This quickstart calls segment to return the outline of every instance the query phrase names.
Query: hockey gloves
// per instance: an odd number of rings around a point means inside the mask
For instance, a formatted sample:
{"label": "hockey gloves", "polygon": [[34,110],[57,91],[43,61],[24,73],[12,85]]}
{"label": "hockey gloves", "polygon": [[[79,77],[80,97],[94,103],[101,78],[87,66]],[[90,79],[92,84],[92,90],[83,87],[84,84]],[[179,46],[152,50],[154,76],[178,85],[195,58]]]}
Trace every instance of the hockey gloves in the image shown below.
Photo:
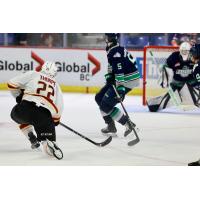
{"label": "hockey gloves", "polygon": [[125,87],[123,86],[118,86],[117,89],[117,91],[120,97],[121,98],[117,100],[120,102],[120,100],[123,101],[125,97],[126,91]]}
{"label": "hockey gloves", "polygon": [[16,103],[19,104],[21,103],[24,93],[24,90],[22,88],[21,91],[20,95],[16,97]]}
{"label": "hockey gloves", "polygon": [[54,120],[54,125],[57,126],[59,125],[60,121],[55,122]]}
{"label": "hockey gloves", "polygon": [[106,84],[115,84],[115,77],[110,73],[106,74],[105,73]]}

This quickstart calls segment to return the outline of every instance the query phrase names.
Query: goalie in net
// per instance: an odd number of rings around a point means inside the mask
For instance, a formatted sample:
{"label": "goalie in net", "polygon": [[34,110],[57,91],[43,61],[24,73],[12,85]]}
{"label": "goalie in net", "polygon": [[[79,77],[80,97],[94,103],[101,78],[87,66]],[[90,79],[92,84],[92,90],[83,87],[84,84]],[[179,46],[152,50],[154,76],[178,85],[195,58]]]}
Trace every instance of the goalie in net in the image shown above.
{"label": "goalie in net", "polygon": [[[187,42],[183,42],[180,46],[179,50],[172,53],[166,60],[164,64],[158,69],[160,75],[159,80],[160,88],[167,88],[166,92],[162,95],[147,99],[147,104],[149,111],[154,112],[164,109],[171,106],[175,106],[180,108],[184,105],[186,106],[182,108],[187,108],[187,106],[192,105],[193,107],[198,106],[199,96],[199,88],[195,86],[197,86],[197,80],[194,76],[193,70],[194,66],[190,54],[191,45]],[[156,58],[151,58],[154,59]]]}

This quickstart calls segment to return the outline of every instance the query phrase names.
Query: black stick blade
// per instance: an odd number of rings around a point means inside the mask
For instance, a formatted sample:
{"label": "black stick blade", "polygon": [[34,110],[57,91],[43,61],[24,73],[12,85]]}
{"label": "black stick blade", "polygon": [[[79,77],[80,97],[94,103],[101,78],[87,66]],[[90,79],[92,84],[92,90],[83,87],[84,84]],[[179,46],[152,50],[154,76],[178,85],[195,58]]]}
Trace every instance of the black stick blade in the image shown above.
{"label": "black stick blade", "polygon": [[137,138],[136,139],[128,142],[128,146],[133,146],[137,144],[140,140],[141,139]]}
{"label": "black stick blade", "polygon": [[[128,146],[133,146],[137,144],[140,140],[138,136],[137,132],[134,127],[133,127],[132,131],[136,137],[137,138],[128,142]],[[126,137],[131,133],[127,133],[129,134],[123,135]]]}
{"label": "black stick blade", "polygon": [[103,147],[109,144],[112,140],[112,136],[111,136],[107,138],[104,142],[96,144],[100,147]]}

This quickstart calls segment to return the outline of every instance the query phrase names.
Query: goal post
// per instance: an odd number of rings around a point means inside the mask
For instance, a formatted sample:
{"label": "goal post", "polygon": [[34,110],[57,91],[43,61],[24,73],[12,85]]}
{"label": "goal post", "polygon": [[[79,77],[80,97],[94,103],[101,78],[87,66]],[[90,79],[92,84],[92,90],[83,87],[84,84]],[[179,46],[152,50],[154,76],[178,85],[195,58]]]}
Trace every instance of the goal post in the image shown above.
{"label": "goal post", "polygon": [[146,101],[148,97],[154,97],[163,94],[166,90],[161,87],[158,82],[159,74],[159,68],[163,65],[165,64],[166,60],[169,56],[171,54],[176,51],[178,51],[178,47],[168,46],[146,46],[145,48],[144,46],[143,67],[143,105],[146,105]]}

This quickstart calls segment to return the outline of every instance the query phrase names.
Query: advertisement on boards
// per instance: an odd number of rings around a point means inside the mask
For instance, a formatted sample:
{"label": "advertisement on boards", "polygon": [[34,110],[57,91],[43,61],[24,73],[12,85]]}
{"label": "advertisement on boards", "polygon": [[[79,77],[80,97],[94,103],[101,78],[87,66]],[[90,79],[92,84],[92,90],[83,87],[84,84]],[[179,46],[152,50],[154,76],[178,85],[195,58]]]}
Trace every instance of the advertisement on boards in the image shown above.
{"label": "advertisement on boards", "polygon": [[[107,72],[107,58],[105,50],[78,49],[56,49],[34,48],[20,48],[4,47],[0,47],[0,83],[5,83],[11,78],[15,76],[20,73],[31,70],[35,70],[36,68],[41,66],[45,61],[53,61],[57,64],[58,68],[58,74],[57,79],[60,84],[67,86],[76,86],[95,87],[99,87],[103,86],[105,81],[104,76]],[[142,74],[143,55],[143,51],[130,51],[131,53],[136,59],[140,75]]]}

